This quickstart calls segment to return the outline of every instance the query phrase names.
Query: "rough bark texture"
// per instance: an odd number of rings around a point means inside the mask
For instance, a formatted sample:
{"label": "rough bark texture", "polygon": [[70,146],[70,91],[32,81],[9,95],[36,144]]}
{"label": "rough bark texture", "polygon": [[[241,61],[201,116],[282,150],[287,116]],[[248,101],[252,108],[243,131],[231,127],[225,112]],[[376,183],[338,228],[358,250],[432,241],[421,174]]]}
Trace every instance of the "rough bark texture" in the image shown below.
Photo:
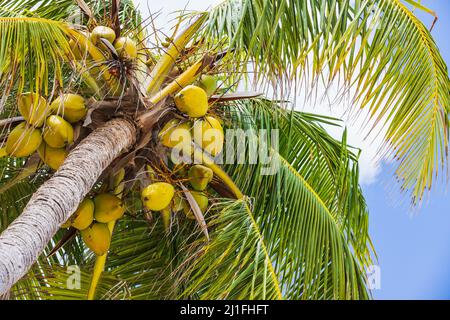
{"label": "rough bark texture", "polygon": [[77,208],[79,204],[90,190],[106,167],[125,150],[135,143],[136,127],[127,120],[117,119],[107,123],[102,127],[96,130],[78,145],[69,155],[58,171],[35,192],[23,212],[0,236],[0,295],[4,294],[17,281],[26,273],[58,229],[70,216]]}

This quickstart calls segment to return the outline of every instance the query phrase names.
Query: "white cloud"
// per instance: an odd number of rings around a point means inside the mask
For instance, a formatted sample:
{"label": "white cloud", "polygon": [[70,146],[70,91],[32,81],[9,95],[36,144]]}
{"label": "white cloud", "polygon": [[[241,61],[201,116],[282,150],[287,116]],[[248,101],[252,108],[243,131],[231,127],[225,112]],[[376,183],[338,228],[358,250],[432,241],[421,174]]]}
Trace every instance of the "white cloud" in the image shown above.
{"label": "white cloud", "polygon": [[[360,164],[360,184],[370,184],[376,181],[377,177],[381,171],[381,161],[385,161],[378,152],[382,142],[382,132],[377,132],[371,135],[366,140],[365,136],[368,132],[370,125],[364,122],[365,116],[364,111],[356,118],[346,113],[351,105],[346,101],[330,104],[325,101],[314,105],[310,102],[306,103],[302,106],[300,101],[304,101],[304,97],[297,97],[296,109],[313,113],[322,114],[342,119],[344,121],[343,125],[347,127],[348,137],[348,144],[361,149]],[[161,28],[165,32],[169,32],[172,19],[176,18],[176,15],[170,14],[176,11],[183,10],[205,10],[221,2],[221,0],[193,0],[189,1],[179,0],[165,0],[161,1],[151,0],[135,0],[135,2],[145,17],[147,17],[151,14],[160,13],[155,22],[158,28]],[[328,127],[329,132],[337,139],[341,138],[343,130],[335,127]],[[330,87],[329,92],[335,92],[336,88]]]}

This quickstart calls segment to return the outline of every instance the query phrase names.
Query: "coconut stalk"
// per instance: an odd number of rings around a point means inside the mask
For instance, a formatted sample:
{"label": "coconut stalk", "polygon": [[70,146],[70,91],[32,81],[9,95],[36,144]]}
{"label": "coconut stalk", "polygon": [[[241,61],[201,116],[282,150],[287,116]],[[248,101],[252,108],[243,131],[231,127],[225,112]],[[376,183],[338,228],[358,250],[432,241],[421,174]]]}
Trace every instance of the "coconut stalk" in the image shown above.
{"label": "coconut stalk", "polygon": [[177,92],[186,86],[194,82],[199,76],[201,72],[208,69],[217,58],[207,54],[200,59],[187,69],[174,80],[171,82],[160,91],[151,97],[149,100],[152,104],[156,104],[162,100],[166,97]]}
{"label": "coconut stalk", "polygon": [[[108,252],[103,255],[97,257],[95,263],[92,277],[87,297],[88,300],[94,300],[95,295],[97,286],[101,276],[105,268]],[[125,170],[122,168],[119,173],[116,174],[112,180],[113,180],[114,193],[117,197],[121,198],[124,190],[125,185],[124,180],[125,174]],[[116,223],[116,220],[108,222],[108,227],[112,236],[113,231]]]}
{"label": "coconut stalk", "polygon": [[76,147],[70,153],[57,172],[34,193],[23,212],[0,236],[0,295],[6,293],[31,267],[45,247],[61,226],[72,214],[103,172],[111,163],[115,159],[135,143],[136,127],[130,121],[123,119],[114,119],[94,131]]}
{"label": "coconut stalk", "polygon": [[205,20],[206,16],[205,14],[202,14],[191,24],[171,43],[166,52],[159,60],[156,66],[154,67],[150,76],[151,81],[147,88],[148,95],[154,95],[158,90],[166,77],[172,68],[175,64],[177,58],[185,47],[202,25]]}

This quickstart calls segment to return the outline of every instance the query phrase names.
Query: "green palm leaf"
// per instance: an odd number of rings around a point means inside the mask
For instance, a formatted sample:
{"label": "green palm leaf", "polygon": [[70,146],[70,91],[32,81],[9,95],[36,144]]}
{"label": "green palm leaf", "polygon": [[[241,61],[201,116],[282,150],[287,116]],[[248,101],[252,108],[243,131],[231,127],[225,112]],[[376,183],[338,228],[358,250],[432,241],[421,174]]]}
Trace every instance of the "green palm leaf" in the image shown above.
{"label": "green palm leaf", "polygon": [[158,218],[158,213],[153,226],[149,227],[147,222],[139,219],[119,224],[113,238],[112,248],[107,264],[107,269],[114,275],[127,282],[130,293],[130,299],[153,299],[174,298],[170,293],[174,288],[174,284],[178,282],[170,276],[176,263],[175,252],[176,245],[182,238],[183,231],[169,235],[165,233],[162,221]]}
{"label": "green palm leaf", "polygon": [[[59,21],[62,20],[71,20],[76,24],[87,23],[89,19],[83,13],[75,0],[3,0],[0,6],[0,12],[2,16],[14,16],[19,15],[46,18]],[[119,19],[122,22],[127,24],[126,28],[135,29],[141,21],[140,12],[135,7],[132,0],[120,0]],[[111,0],[100,1],[92,0],[84,0],[95,18],[99,22],[104,19],[109,20]]]}
{"label": "green palm leaf", "polygon": [[[255,298],[281,298],[275,293],[279,291],[284,298],[296,299],[321,298],[333,299],[368,298],[364,280],[364,267],[371,263],[370,250],[371,245],[367,228],[367,209],[358,184],[356,157],[342,144],[329,137],[322,128],[315,123],[321,117],[287,112],[272,102],[264,100],[254,100],[236,111],[236,106],[229,107],[236,112],[233,124],[269,129],[281,128],[280,145],[285,145],[290,137],[299,143],[285,153],[297,168],[279,154],[272,154],[279,160],[280,168],[276,175],[270,176],[261,175],[261,165],[228,165],[228,170],[236,182],[251,198],[253,213],[245,202],[227,202],[218,204],[219,210],[207,223],[213,229],[210,243],[205,244],[203,240],[196,246],[188,245],[184,251],[188,252],[186,267],[179,272],[187,287],[180,297],[192,297],[196,292],[199,298],[241,298],[245,296]],[[308,151],[308,181],[299,174],[306,168],[295,161],[303,158],[302,149],[305,144]],[[337,194],[329,201],[320,197],[320,192],[331,188]],[[315,174],[330,182],[321,184],[314,178]],[[189,265],[190,257],[201,255]],[[271,295],[267,295],[269,283],[273,291]],[[327,167],[327,160],[336,165]],[[262,266],[264,276],[260,280]],[[271,274],[277,278],[270,281]],[[296,124],[302,119],[301,125]]]}
{"label": "green palm leaf", "polygon": [[[242,66],[238,71],[247,71],[247,61],[251,61],[257,78],[267,80],[281,89],[289,91],[293,83],[314,84],[321,80],[326,86],[335,78],[343,80],[340,85],[344,92],[354,90],[353,105],[367,109],[375,124],[384,123],[387,129],[385,136],[385,146],[389,155],[398,160],[399,166],[396,172],[404,189],[412,190],[413,202],[419,201],[425,189],[430,188],[434,177],[446,163],[448,143],[448,106],[450,102],[450,83],[446,66],[428,30],[400,0],[387,0],[327,1],[315,0],[307,1],[238,0],[224,2],[211,11],[204,36],[215,42],[226,37],[226,45],[233,49],[232,60],[241,62],[232,64],[233,68],[237,65]],[[379,124],[376,130],[381,130],[383,125]]]}
{"label": "green palm leaf", "polygon": [[0,231],[3,231],[22,211],[28,200],[36,189],[39,184],[41,179],[37,178],[32,179],[28,178],[28,173],[32,172],[23,168],[26,162],[24,159],[4,157],[0,159]]}
{"label": "green palm leaf", "polygon": [[[269,100],[255,99],[239,105],[239,113],[235,115],[232,126],[256,130],[262,128],[271,131],[278,128],[279,134],[278,157],[282,158],[293,170],[297,172],[316,194],[339,224],[341,228],[347,232],[348,238],[360,259],[366,263],[371,263],[370,253],[371,243],[368,233],[368,210],[361,190],[358,183],[359,173],[356,156],[347,145],[345,133],[342,141],[335,140],[324,130],[321,124],[327,124],[338,125],[333,119],[292,111],[285,110],[276,103]],[[261,174],[262,167],[256,165],[244,166],[228,165],[228,169],[232,176],[245,193],[254,197],[258,203],[255,207],[262,212],[266,207],[276,206],[280,198],[279,189],[285,187],[280,181],[274,177],[267,176],[268,185],[262,188],[260,183],[264,178]],[[263,141],[269,146],[274,142],[269,139]],[[233,110],[237,106],[231,106]]]}
{"label": "green palm leaf", "polygon": [[[7,97],[12,87],[17,84],[17,92],[30,91],[38,92],[46,96],[54,89],[50,87],[51,82],[55,86],[63,87],[63,69],[64,59],[71,54],[67,36],[69,26],[65,23],[39,18],[17,17],[0,17],[0,82],[4,97]],[[3,108],[4,100],[0,106],[0,112]]]}
{"label": "green palm leaf", "polygon": [[[89,268],[77,265],[69,266],[58,265],[57,263],[51,264],[38,263],[29,274],[15,285],[11,293],[13,298],[19,300],[38,300],[42,299],[51,300],[85,300],[89,288],[91,277],[91,273]],[[102,276],[102,278],[97,293],[100,298],[111,300],[125,299],[129,296],[128,289],[125,282],[106,272]]]}
{"label": "green palm leaf", "polygon": [[[307,187],[289,167],[283,164],[280,174],[281,179],[288,181],[287,189],[293,190],[285,193],[287,201],[293,202],[292,207],[305,207],[303,211],[294,212],[286,210],[284,215],[276,217],[278,221],[272,221],[271,233],[264,227],[270,221],[263,221],[263,217],[256,218],[250,209],[250,204],[245,201],[225,201],[217,203],[218,211],[210,217],[208,224],[211,229],[211,241],[208,243],[201,239],[182,249],[187,258],[178,276],[185,289],[179,298],[222,299],[284,299],[362,299],[368,297],[365,287],[363,270],[354,258],[347,245],[343,234],[320,201]],[[278,210],[272,217],[281,214]]]}
{"label": "green palm leaf", "polygon": [[196,297],[202,299],[283,299],[282,288],[269,253],[266,248],[266,244],[247,202],[242,200],[234,201],[226,200],[218,203],[215,213],[209,218],[208,225],[212,230],[210,243],[206,242],[203,237],[183,248],[187,260],[182,264],[183,268],[178,269],[180,281],[185,287],[179,298],[189,298]]}
{"label": "green palm leaf", "polygon": [[0,6],[0,11],[3,16],[16,16],[17,14],[44,18],[48,18],[54,20],[60,20],[68,17],[73,14],[74,9],[77,7],[75,0],[20,0],[16,1],[12,0],[3,0]]}

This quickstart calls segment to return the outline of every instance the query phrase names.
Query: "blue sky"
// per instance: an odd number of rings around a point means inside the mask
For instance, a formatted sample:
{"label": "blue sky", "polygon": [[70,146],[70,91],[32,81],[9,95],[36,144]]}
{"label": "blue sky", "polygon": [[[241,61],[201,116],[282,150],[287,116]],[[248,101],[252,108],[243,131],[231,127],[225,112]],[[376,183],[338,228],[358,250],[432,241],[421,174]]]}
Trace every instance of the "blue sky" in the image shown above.
{"label": "blue sky", "polygon": [[[408,199],[393,188],[392,167],[383,164],[381,172],[375,183],[363,187],[370,211],[370,231],[378,254],[381,273],[381,290],[374,290],[374,297],[378,299],[450,299],[450,198],[447,191],[447,183],[437,184],[420,209],[413,212],[409,209]],[[439,19],[432,33],[447,64],[450,65],[450,43],[449,39],[450,25],[450,0],[423,0],[423,4],[437,12]],[[425,14],[418,13],[421,19],[429,26],[433,19]]]}
{"label": "blue sky", "polygon": [[[369,142],[361,138],[361,122],[355,123],[355,119],[349,119],[345,121],[349,133],[349,143],[362,149],[361,168],[361,181],[370,211],[370,230],[378,256],[381,275],[381,289],[373,291],[375,299],[450,299],[450,198],[446,192],[447,185],[443,183],[436,185],[419,210],[411,211],[407,197],[399,193],[392,174],[393,166],[382,161],[374,161],[377,155],[377,149],[382,140],[380,135]],[[439,21],[432,32],[447,64],[450,65],[450,0],[421,0],[424,5],[433,9],[438,13]],[[136,0],[144,14],[148,14],[148,7],[154,12],[162,9],[165,14],[180,9],[188,0]],[[331,115],[341,118],[348,105],[334,106],[305,106],[300,109],[305,111]],[[186,8],[191,9],[204,10],[221,0],[190,0]],[[426,14],[415,12],[430,27],[433,18]],[[160,25],[167,25],[168,19],[163,15]],[[342,130],[330,133],[340,139]]]}

